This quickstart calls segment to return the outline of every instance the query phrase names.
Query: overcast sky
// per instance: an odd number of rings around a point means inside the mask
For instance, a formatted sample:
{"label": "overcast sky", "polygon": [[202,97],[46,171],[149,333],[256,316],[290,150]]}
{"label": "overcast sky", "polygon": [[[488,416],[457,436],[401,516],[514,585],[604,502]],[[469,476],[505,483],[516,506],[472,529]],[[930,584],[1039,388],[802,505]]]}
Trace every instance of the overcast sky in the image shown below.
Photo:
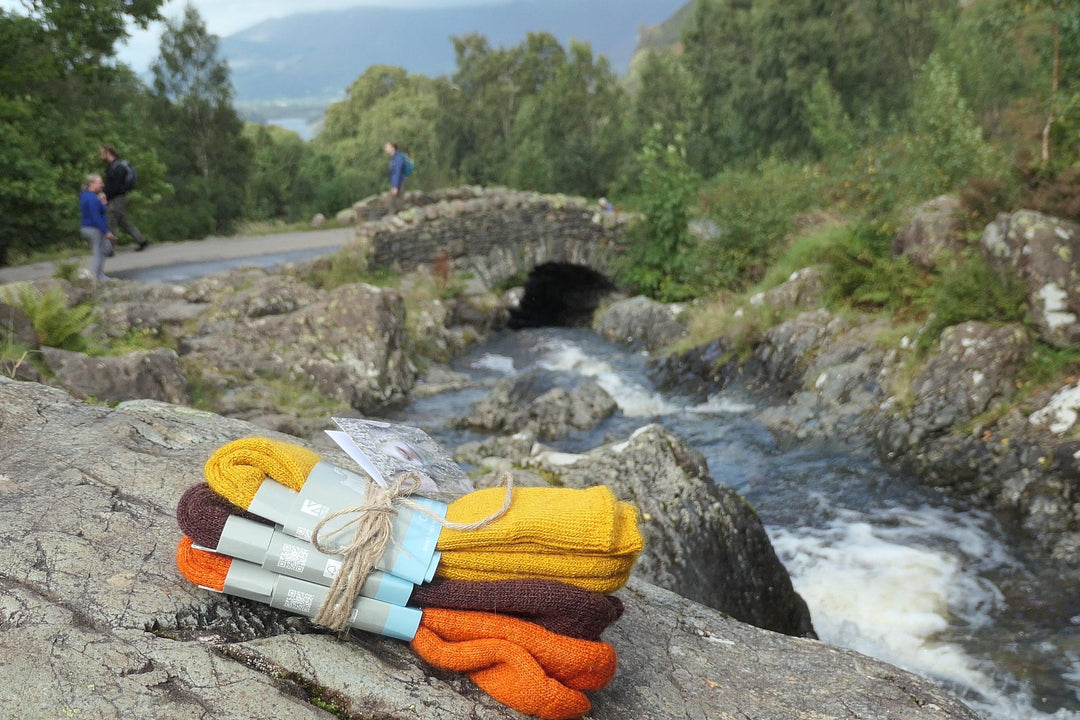
{"label": "overcast sky", "polygon": [[[168,0],[161,6],[161,13],[165,18],[178,19],[182,17],[186,5],[189,1],[198,10],[210,33],[223,37],[256,24],[264,20],[304,12],[339,9],[363,5],[391,7],[447,7],[511,2],[516,0]],[[158,53],[162,23],[154,23],[146,32],[135,27],[126,44],[117,46],[117,57],[140,73],[146,70]],[[22,12],[22,3],[18,0],[0,0],[0,8]]]}

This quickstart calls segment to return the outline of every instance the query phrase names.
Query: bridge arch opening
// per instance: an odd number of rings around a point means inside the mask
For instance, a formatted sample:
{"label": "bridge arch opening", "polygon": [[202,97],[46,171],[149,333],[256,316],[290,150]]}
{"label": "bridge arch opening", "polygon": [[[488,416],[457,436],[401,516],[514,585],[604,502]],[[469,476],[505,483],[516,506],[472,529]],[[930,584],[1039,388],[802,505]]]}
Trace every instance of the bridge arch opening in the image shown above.
{"label": "bridge arch opening", "polygon": [[538,265],[531,271],[524,285],[524,294],[517,308],[511,309],[508,327],[515,329],[550,326],[569,327],[585,326],[590,323],[594,312],[605,296],[617,291],[615,284],[603,274],[589,267],[567,263],[548,262]]}

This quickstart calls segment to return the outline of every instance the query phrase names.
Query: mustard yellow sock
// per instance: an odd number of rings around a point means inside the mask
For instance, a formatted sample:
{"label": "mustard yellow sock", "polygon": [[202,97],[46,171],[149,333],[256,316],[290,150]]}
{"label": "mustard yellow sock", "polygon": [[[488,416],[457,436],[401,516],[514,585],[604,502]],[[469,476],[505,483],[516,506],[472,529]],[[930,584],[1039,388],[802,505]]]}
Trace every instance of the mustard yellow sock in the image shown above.
{"label": "mustard yellow sock", "polygon": [[627,583],[633,566],[633,562],[627,563],[625,570],[611,575],[582,575],[574,570],[574,564],[571,558],[559,567],[546,568],[550,573],[538,569],[526,567],[513,568],[506,570],[497,568],[500,558],[492,558],[490,567],[481,569],[463,567],[447,563],[445,553],[436,571],[436,577],[452,580],[479,581],[518,580],[526,579],[551,580],[568,584],[588,591],[607,594],[617,591]]}
{"label": "mustard yellow sock", "polygon": [[241,509],[247,509],[260,485],[268,477],[293,490],[300,490],[310,472],[320,459],[317,453],[297,445],[260,437],[253,437],[232,441],[217,449],[209,458],[204,468],[205,478],[213,491]]}
{"label": "mustard yellow sock", "polygon": [[[509,551],[519,551],[604,555],[634,553],[640,552],[643,542],[637,528],[636,511],[631,505],[619,502],[607,486],[597,486],[585,489],[528,487],[514,489],[512,504],[505,515],[485,528],[473,531],[443,530],[436,546],[445,552],[450,551],[497,548]],[[502,506],[505,498],[505,489],[489,488],[464,495],[448,505],[447,520],[458,523],[472,523],[489,516]]]}

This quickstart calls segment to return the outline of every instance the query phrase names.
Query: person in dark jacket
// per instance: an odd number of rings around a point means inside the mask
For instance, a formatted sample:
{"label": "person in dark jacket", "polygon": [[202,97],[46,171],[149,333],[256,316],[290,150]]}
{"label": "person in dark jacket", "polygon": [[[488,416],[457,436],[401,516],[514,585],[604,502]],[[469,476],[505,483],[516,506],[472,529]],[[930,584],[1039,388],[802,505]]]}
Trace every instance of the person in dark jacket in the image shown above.
{"label": "person in dark jacket", "polygon": [[389,165],[390,186],[389,210],[391,214],[396,214],[401,208],[401,200],[404,195],[405,173],[405,153],[400,150],[396,143],[388,141],[384,147],[385,152],[390,156]]}
{"label": "person in dark jacket", "polygon": [[112,254],[112,243],[116,236],[109,230],[106,217],[106,206],[101,197],[104,185],[101,175],[95,173],[88,175],[83,189],[80,194],[79,201],[81,218],[80,233],[90,244],[92,250],[91,275],[95,281],[108,280],[103,270],[105,259]]}
{"label": "person in dark jacket", "polygon": [[122,228],[137,244],[136,251],[143,251],[149,243],[127,216],[127,194],[130,189],[127,166],[120,159],[116,149],[108,145],[101,145],[100,156],[107,166],[104,178],[104,189],[106,200],[109,229],[115,237],[118,229]]}

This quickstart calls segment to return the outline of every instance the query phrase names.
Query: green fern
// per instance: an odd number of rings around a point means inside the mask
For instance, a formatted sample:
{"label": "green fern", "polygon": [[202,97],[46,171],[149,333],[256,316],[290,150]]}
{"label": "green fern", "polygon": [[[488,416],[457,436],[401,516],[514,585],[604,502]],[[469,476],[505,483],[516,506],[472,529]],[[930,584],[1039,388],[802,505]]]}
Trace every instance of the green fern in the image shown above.
{"label": "green fern", "polygon": [[921,311],[927,289],[927,282],[905,257],[893,259],[889,251],[889,237],[879,230],[865,226],[856,226],[823,252],[827,266],[826,298],[831,307],[849,307],[863,311],[884,311],[892,314]]}
{"label": "green fern", "polygon": [[30,318],[37,334],[39,343],[44,346],[76,351],[84,351],[88,343],[83,333],[91,322],[94,306],[84,303],[68,307],[67,297],[59,287],[54,287],[42,293],[28,283],[20,283],[6,293],[7,301],[21,310]]}

